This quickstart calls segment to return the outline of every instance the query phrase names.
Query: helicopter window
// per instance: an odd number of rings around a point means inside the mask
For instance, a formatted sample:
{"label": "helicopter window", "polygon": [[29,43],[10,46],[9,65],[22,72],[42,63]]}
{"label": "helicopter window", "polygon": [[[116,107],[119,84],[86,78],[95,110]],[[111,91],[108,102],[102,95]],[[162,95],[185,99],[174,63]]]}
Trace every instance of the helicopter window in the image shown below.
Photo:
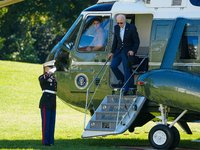
{"label": "helicopter window", "polygon": [[73,50],[75,43],[78,32],[82,22],[82,16],[80,16],[72,26],[66,35],[67,38],[65,39],[64,44],[65,45],[67,49],[72,50]]}
{"label": "helicopter window", "polygon": [[81,51],[105,51],[107,43],[109,30],[110,22],[110,17],[108,16],[102,16],[104,17],[98,16],[91,16],[87,17],[84,28],[83,29],[79,45],[78,50]]}
{"label": "helicopter window", "polygon": [[173,6],[176,5],[181,5],[182,1],[183,0],[173,0],[172,4]]}
{"label": "helicopter window", "polygon": [[190,0],[191,4],[195,6],[200,6],[200,0]]}
{"label": "helicopter window", "polygon": [[196,59],[197,57],[197,53],[198,37],[196,36],[183,36],[180,44],[180,59]]}
{"label": "helicopter window", "polygon": [[150,0],[144,0],[142,1],[146,4],[150,4]]}
{"label": "helicopter window", "polygon": [[130,23],[131,24],[135,25],[135,15],[131,15],[133,14],[129,15],[130,14],[127,15],[126,16],[126,22]]}

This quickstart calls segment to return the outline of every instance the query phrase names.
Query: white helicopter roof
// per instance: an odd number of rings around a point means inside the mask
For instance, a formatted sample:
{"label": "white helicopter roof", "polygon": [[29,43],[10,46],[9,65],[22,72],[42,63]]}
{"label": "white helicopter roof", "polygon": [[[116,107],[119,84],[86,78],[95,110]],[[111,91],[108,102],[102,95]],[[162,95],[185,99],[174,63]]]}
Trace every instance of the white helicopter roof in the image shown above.
{"label": "white helicopter roof", "polygon": [[142,1],[146,6],[147,7],[185,7],[188,0],[98,0],[97,4],[98,3],[102,3],[117,2],[121,3],[125,2],[136,3],[139,1]]}
{"label": "white helicopter roof", "polygon": [[125,2],[137,2],[139,0],[98,0],[97,4],[98,3],[111,2],[120,2],[118,1]]}
{"label": "white helicopter roof", "polygon": [[147,13],[152,14],[153,14],[154,18],[175,18],[180,17],[199,18],[200,8],[199,6],[195,6],[191,4],[190,0],[98,0],[97,4],[105,3],[109,3],[114,2],[111,12],[118,13],[124,13],[124,14],[128,13],[143,14]]}

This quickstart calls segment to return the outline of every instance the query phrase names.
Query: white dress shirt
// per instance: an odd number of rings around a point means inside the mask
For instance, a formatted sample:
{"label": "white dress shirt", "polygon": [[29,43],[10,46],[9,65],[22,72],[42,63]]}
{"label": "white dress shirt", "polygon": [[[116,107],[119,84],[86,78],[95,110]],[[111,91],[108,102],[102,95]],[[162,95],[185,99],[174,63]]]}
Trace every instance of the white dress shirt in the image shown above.
{"label": "white dress shirt", "polygon": [[120,27],[120,35],[122,42],[123,42],[125,30],[126,22],[123,28]]}

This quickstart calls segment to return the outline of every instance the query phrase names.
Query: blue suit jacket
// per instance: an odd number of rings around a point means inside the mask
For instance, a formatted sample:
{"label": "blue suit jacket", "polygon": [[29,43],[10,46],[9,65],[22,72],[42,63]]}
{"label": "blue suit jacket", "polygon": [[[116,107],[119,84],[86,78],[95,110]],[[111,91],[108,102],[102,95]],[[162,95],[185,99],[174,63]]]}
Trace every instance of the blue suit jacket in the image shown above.
{"label": "blue suit jacket", "polygon": [[114,28],[114,37],[112,47],[111,53],[114,53],[114,56],[113,57],[117,56],[121,51],[121,50],[123,50],[127,57],[128,50],[129,52],[130,50],[134,52],[134,54],[137,52],[140,42],[138,35],[137,29],[136,29],[135,25],[134,25],[127,23],[126,22],[124,37],[123,41],[121,41],[120,34],[120,29],[119,25],[116,25]]}

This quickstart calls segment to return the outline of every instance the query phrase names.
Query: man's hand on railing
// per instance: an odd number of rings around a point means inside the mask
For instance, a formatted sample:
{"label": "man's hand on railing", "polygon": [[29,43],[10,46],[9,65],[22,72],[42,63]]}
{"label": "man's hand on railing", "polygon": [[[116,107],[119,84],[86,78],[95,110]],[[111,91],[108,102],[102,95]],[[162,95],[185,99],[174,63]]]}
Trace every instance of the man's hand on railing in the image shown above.
{"label": "man's hand on railing", "polygon": [[115,54],[111,53],[110,53],[108,57],[109,59],[113,57],[112,56]]}

